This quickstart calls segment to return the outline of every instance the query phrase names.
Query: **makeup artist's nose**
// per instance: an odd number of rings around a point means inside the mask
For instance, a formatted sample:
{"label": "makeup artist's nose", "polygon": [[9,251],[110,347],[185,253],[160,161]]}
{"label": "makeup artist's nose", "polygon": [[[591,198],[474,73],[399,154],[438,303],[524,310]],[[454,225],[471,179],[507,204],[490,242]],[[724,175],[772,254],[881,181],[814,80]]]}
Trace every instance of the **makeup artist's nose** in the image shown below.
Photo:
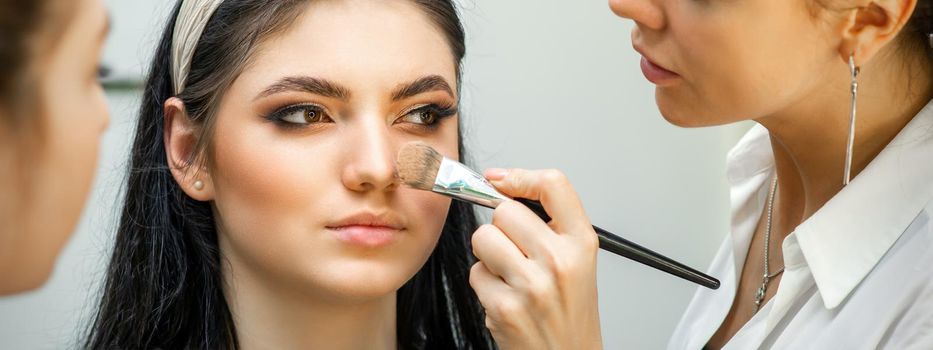
{"label": "makeup artist's nose", "polygon": [[360,192],[390,190],[397,188],[399,183],[397,179],[395,162],[396,156],[395,150],[391,141],[388,128],[383,124],[370,123],[371,125],[362,125],[355,127],[353,131],[348,134],[347,145],[347,159],[341,176],[344,186],[353,191]]}
{"label": "makeup artist's nose", "polygon": [[662,5],[665,0],[609,0],[609,5],[613,12],[619,17],[631,19],[636,22],[639,26],[646,27],[655,30],[661,30],[666,26],[666,21]]}

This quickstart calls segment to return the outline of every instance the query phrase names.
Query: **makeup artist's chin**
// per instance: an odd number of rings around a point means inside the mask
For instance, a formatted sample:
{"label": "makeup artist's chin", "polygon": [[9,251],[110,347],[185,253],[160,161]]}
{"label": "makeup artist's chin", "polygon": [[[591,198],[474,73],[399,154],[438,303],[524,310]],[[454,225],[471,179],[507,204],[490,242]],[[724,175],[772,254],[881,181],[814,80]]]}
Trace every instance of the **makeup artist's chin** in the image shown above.
{"label": "makeup artist's chin", "polygon": [[697,93],[689,89],[664,89],[658,88],[655,94],[656,102],[659,111],[666,121],[675,126],[686,128],[708,127],[728,124],[743,120],[742,115],[733,108],[697,97]]}
{"label": "makeup artist's chin", "polygon": [[702,115],[703,113],[693,108],[686,107],[661,91],[656,91],[656,103],[660,113],[669,124],[684,128],[694,128],[710,126]]}
{"label": "makeup artist's chin", "polygon": [[661,115],[667,122],[675,126],[687,128],[700,126],[695,117],[688,112],[689,108],[684,108],[682,103],[678,103],[676,96],[671,96],[670,92],[658,89],[655,94],[656,104]]}

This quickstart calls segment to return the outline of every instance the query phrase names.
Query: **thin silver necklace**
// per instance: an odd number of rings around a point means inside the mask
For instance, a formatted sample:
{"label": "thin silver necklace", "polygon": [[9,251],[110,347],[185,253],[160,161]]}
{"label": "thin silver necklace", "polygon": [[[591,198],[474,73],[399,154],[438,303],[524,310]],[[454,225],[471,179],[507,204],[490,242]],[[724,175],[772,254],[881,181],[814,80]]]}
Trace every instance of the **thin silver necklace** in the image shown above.
{"label": "thin silver necklace", "polygon": [[769,273],[769,257],[770,237],[772,229],[773,204],[777,186],[777,178],[776,175],[772,182],[771,190],[769,195],[768,204],[767,226],[766,227],[764,249],[764,271],[761,285],[758,289],[755,296],[755,308],[756,312],[760,309],[762,301],[764,300],[768,284],[773,278],[784,272],[784,267],[773,273]]}

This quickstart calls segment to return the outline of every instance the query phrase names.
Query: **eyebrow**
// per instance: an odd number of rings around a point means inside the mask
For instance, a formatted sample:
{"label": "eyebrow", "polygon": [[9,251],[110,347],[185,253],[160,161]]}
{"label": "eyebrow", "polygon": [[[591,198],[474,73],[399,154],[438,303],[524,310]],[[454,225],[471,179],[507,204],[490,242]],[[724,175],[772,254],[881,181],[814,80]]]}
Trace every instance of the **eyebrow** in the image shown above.
{"label": "eyebrow", "polygon": [[438,75],[429,75],[431,76],[426,76],[409,83],[399,85],[392,94],[392,101],[398,101],[407,98],[413,97],[423,93],[434,91],[444,91],[453,97],[454,95],[453,91],[451,87],[444,78]]}
{"label": "eyebrow", "polygon": [[[349,89],[329,80],[306,76],[294,76],[283,78],[269,86],[257,95],[254,100],[289,91],[305,92],[348,101],[351,95]],[[453,97],[454,94],[450,84],[442,77],[438,75],[429,75],[404,84],[400,84],[391,94],[393,102],[416,96],[423,93],[434,91],[444,91]]]}
{"label": "eyebrow", "polygon": [[254,100],[270,96],[276,94],[290,91],[305,92],[343,100],[348,100],[351,95],[348,89],[338,84],[324,79],[304,76],[297,76],[293,77],[286,77],[269,86],[257,95]]}

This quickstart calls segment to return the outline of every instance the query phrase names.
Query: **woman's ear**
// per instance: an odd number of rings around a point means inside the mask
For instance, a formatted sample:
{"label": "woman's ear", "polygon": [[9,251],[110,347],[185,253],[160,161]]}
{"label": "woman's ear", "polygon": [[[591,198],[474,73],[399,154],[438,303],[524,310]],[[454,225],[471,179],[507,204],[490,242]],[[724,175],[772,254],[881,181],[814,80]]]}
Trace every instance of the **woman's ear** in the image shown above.
{"label": "woman's ear", "polygon": [[839,48],[839,53],[844,62],[848,63],[849,56],[854,54],[855,63],[858,67],[871,59],[884,47],[896,38],[911,17],[918,0],[854,0],[855,7],[847,11],[841,26],[842,34],[842,41]]}
{"label": "woman's ear", "polygon": [[175,180],[186,194],[197,201],[210,201],[214,198],[213,183],[209,170],[205,167],[200,166],[195,153],[198,140],[197,128],[188,117],[184,104],[179,98],[173,97],[166,101],[163,107],[164,123],[163,135],[168,165]]}

